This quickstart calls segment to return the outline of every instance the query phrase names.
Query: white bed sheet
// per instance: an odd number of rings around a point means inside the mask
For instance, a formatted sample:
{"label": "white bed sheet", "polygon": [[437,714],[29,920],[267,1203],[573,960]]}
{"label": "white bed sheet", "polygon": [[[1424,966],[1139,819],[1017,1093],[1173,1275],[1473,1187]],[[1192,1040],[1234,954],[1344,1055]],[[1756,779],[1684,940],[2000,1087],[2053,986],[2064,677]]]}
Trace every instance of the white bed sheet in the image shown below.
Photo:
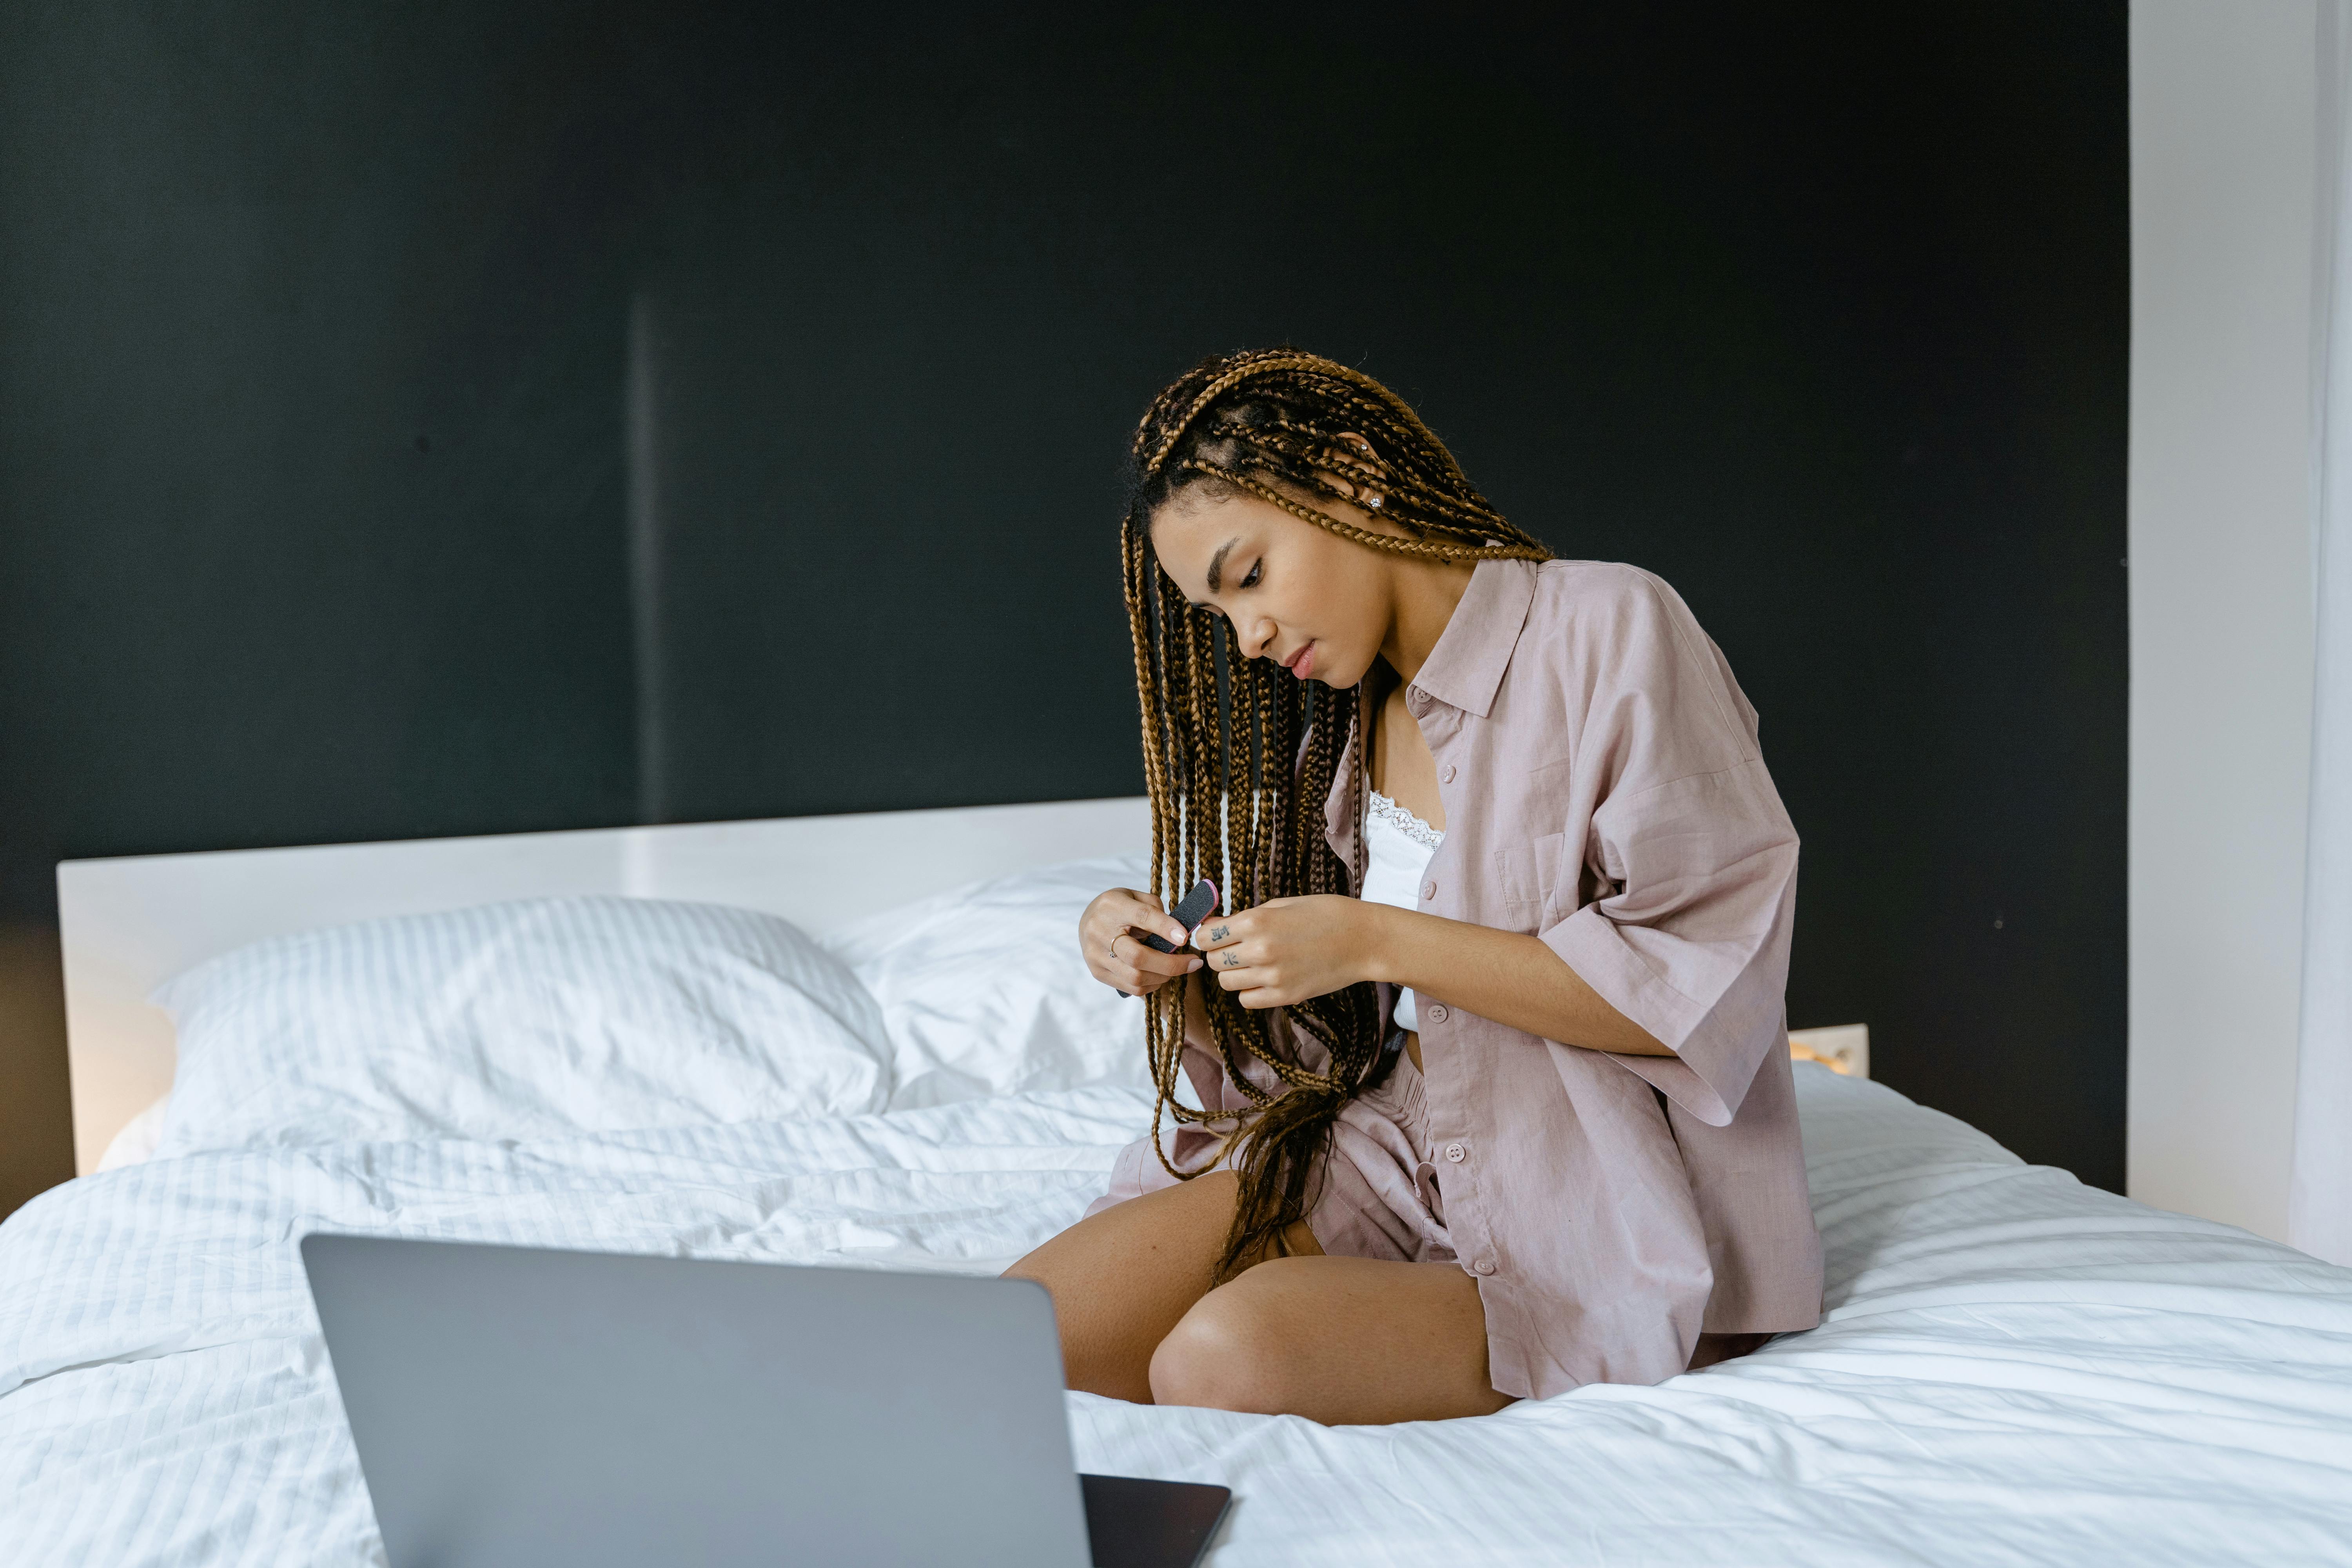
{"label": "white bed sheet", "polygon": [[[1874,1085],[1800,1067],[1800,1098],[1830,1269],[1826,1323],[1744,1360],[1652,1387],[1595,1386],[1475,1421],[1358,1429],[1068,1396],[1080,1466],[1097,1471],[1224,1481],[1239,1500],[1212,1560],[1217,1568],[1307,1563],[2352,1563],[2352,1274],[2229,1227],[2154,1211],[2016,1161],[1980,1134]],[[383,1561],[294,1251],[312,1227],[733,1258],[992,1271],[1076,1216],[1149,1110],[1133,1089],[1103,1086],[845,1120],[688,1129],[526,1145],[419,1142],[213,1154],[156,1161],[68,1183],[0,1225],[0,1557],[12,1564],[358,1564]]]}

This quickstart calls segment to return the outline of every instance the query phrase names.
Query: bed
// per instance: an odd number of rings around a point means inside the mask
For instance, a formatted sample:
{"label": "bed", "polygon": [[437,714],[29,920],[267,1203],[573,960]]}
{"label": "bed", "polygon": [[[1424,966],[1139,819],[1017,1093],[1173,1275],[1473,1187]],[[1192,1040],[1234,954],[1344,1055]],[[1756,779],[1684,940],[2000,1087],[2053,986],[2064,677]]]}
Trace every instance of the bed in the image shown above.
{"label": "bed", "polygon": [[[1139,802],[1045,806],[88,864],[62,877],[77,1085],[111,1085],[77,1134],[89,1171],[0,1224],[0,1558],[11,1563],[369,1563],[383,1560],[293,1247],[314,1227],[772,1261],[993,1272],[1078,1215],[1150,1109],[1128,1039],[1137,1005],[1079,989],[1075,960],[1011,983],[1000,942],[1034,942],[1113,871],[1139,865]],[[1210,1561],[1241,1564],[2352,1563],[2352,1273],[2231,1227],[2157,1211],[2020,1162],[1981,1133],[1874,1083],[1805,1061],[1797,1069],[1813,1204],[1828,1256],[1824,1322],[1744,1358],[1651,1387],[1597,1385],[1477,1420],[1365,1429],[1067,1396],[1082,1468],[1229,1484],[1238,1500]],[[681,1028],[708,1043],[712,1100],[639,1090],[569,1100],[549,1085],[592,1064],[597,1084],[633,1082],[612,1064]],[[493,1063],[446,1050],[452,1017],[497,1036],[525,979],[535,1015],[579,1021]],[[730,1032],[703,1015],[609,1016],[712,977],[760,1026]],[[168,1126],[153,1156],[94,1170],[113,1136],[175,1078]],[[788,1033],[773,1100],[743,1100],[737,1047]],[[336,1028],[303,1027],[287,998],[308,984],[333,1001],[376,985]],[[604,940],[609,952],[668,952],[657,984],[584,957],[558,985],[547,974]],[[474,1083],[479,1094],[438,1099],[384,1060]],[[173,974],[178,1030],[142,998]]]}

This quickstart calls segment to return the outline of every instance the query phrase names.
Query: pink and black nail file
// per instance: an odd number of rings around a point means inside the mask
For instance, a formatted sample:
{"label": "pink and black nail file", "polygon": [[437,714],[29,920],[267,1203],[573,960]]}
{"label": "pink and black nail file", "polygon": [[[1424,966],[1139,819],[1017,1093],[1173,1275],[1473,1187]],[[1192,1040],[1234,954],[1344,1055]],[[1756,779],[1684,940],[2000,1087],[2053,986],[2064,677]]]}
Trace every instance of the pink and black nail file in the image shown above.
{"label": "pink and black nail file", "polygon": [[[1219,900],[1219,889],[1210,879],[1202,878],[1172,911],[1172,917],[1190,932],[1216,908]],[[1174,952],[1175,946],[1155,933],[1141,933],[1141,940],[1155,950],[1163,952]]]}

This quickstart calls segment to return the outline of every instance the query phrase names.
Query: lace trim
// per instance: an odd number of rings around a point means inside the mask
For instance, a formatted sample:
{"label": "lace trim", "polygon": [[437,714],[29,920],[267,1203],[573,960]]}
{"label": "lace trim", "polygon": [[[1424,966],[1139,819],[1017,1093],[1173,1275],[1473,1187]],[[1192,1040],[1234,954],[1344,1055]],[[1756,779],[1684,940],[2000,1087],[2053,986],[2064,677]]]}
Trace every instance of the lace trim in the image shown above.
{"label": "lace trim", "polygon": [[1416,843],[1433,850],[1443,843],[1444,832],[1432,826],[1409,810],[1379,792],[1368,789],[1367,817],[1385,822]]}

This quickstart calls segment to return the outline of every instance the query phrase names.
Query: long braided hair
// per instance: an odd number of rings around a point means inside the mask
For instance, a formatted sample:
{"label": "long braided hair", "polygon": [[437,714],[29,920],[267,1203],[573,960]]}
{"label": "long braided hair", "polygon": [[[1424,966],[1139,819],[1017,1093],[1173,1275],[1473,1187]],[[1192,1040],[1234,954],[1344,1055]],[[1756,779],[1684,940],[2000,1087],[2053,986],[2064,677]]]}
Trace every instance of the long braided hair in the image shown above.
{"label": "long braided hair", "polygon": [[[1465,477],[1449,451],[1401,398],[1369,375],[1319,356],[1286,348],[1209,358],[1177,379],[1153,401],[1132,437],[1129,500],[1122,528],[1125,595],[1134,647],[1146,774],[1153,817],[1152,892],[1167,905],[1204,876],[1216,879],[1233,911],[1286,896],[1355,892],[1362,876],[1363,691],[1295,680],[1265,658],[1241,658],[1220,615],[1191,605],[1150,549],[1150,520],[1181,491],[1212,500],[1244,492],[1364,547],[1422,561],[1549,560],[1550,551],[1502,518]],[[1366,1086],[1383,1046],[1375,987],[1367,982],[1273,1011],[1249,1011],[1216,984],[1202,985],[1207,1020],[1229,1079],[1250,1103],[1242,1112],[1192,1110],[1175,1099],[1184,1038],[1184,983],[1161,987],[1150,997],[1146,1042],[1156,1090],[1153,1141],[1171,1175],[1187,1180],[1217,1163],[1184,1171],[1170,1161],[1159,1136],[1164,1122],[1227,1124],[1218,1159],[1239,1140],[1241,1196],[1215,1278],[1228,1279],[1268,1250],[1285,1251],[1284,1231],[1307,1215],[1339,1107]],[[1357,865],[1344,866],[1325,838],[1325,803],[1343,765],[1357,833]],[[1354,501],[1347,485],[1410,531],[1404,538],[1363,529],[1318,507],[1318,499]],[[1328,1053],[1326,1070],[1309,1070],[1273,1021],[1277,1012]],[[1270,1093],[1242,1070],[1244,1057],[1263,1062],[1282,1088]]]}

